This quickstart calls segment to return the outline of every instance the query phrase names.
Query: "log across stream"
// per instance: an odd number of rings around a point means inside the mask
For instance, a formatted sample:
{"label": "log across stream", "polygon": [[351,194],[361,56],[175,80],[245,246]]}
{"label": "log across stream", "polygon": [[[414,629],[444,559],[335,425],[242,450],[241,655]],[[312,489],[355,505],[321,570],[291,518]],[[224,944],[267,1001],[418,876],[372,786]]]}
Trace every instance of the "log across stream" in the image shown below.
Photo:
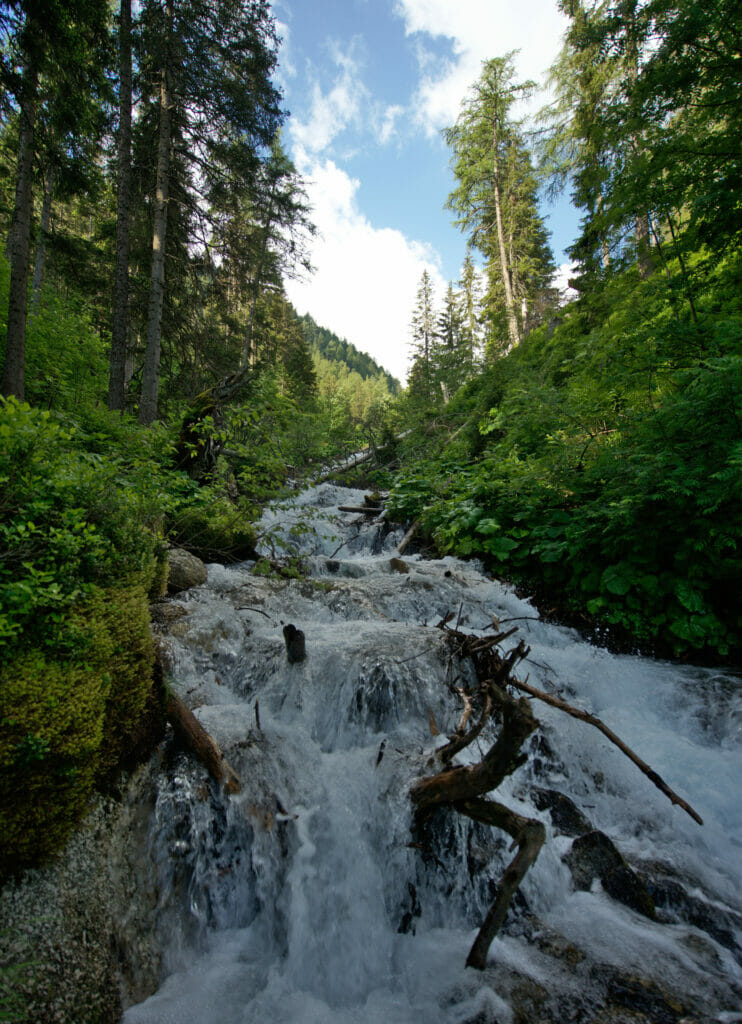
{"label": "log across stream", "polygon": [[[162,986],[149,999],[126,1010],[125,1024],[245,1024],[255,1022],[405,1024],[652,1021],[715,1021],[732,1024],[742,1004],[742,685],[735,675],[610,653],[583,642],[572,630],[542,623],[534,607],[468,563],[405,554],[401,571],[397,551],[405,531],[337,507],[363,507],[364,493],[323,484],[264,516],[265,552],[279,551],[278,537],[304,559],[302,579],[255,575],[251,563],[229,568],[211,566],[207,584],[179,597],[165,638],[174,690],[213,738],[240,779],[240,791],[231,793],[174,741],[163,753],[149,846]],[[531,704],[539,727],[523,735],[524,762],[503,778],[494,795],[499,814],[470,800],[462,813],[435,806],[417,831],[412,792],[441,768],[441,752],[460,728],[477,678],[465,659],[454,659],[441,620],[453,613],[460,633],[491,637],[493,616],[504,630],[516,625],[525,647],[521,678],[605,723],[700,814],[703,827],[667,798],[599,731],[547,704]],[[520,828],[524,846],[540,843],[478,971],[465,964],[512,857],[511,838]],[[496,716],[446,763],[471,767],[478,763],[499,734]],[[290,662],[283,633],[288,623],[305,633],[305,658]]]}

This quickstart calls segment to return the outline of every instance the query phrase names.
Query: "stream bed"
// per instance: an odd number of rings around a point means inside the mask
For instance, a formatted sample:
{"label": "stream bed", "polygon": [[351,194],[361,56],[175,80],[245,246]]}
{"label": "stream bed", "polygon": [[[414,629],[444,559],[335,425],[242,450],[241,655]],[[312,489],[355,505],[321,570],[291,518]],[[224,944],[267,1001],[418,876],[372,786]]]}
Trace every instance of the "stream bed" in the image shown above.
{"label": "stream bed", "polygon": [[[167,603],[165,636],[174,687],[221,747],[242,781],[242,792],[230,797],[173,744],[164,753],[147,850],[157,899],[155,930],[162,963],[162,985],[152,997],[125,1010],[124,1024],[508,1024],[742,1022],[742,680],[732,673],[610,653],[583,641],[573,630],[542,622],[535,607],[481,572],[476,563],[411,556],[392,564],[403,532],[337,508],[363,503],[363,493],[323,483],[264,515],[265,552],[281,541],[302,558],[308,575],[292,580],[254,574],[252,564],[209,567],[209,582]],[[509,836],[439,811],[427,845],[412,841],[409,790],[460,717],[445,636],[435,625],[452,611],[463,631],[486,634],[494,621],[518,627],[531,652],[518,674],[601,718],[703,816],[702,827],[669,801],[597,730],[537,701],[533,709],[542,726],[528,742],[529,760],[501,785],[495,798],[546,826],[547,841],[520,888],[482,973],[464,963],[509,854]],[[282,627],[290,622],[306,634],[306,660],[288,662]]]}

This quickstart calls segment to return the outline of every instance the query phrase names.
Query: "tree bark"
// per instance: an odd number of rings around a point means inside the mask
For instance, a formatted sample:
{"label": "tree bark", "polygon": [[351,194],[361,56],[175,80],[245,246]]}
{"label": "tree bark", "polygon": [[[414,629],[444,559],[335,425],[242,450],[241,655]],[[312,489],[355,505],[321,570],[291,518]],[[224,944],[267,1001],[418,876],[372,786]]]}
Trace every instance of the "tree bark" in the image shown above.
{"label": "tree bark", "polygon": [[241,368],[255,367],[257,359],[257,354],[254,342],[254,321],[257,302],[259,297],[265,259],[272,224],[275,196],[275,185],[271,191],[269,206],[265,221],[259,257],[251,297],[248,322],[243,348]]}
{"label": "tree bark", "polygon": [[493,160],[495,211],[501,274],[505,295],[509,339],[508,352],[520,343],[520,337],[507,257],[503,224],[501,203],[497,121],[493,122],[493,145],[494,149]]}
{"label": "tree bark", "polygon": [[223,785],[228,792],[234,794],[241,791],[241,783],[236,773],[224,758],[220,749],[189,708],[173,692],[167,692],[166,715],[176,734],[186,746],[204,766],[212,777]]}
{"label": "tree bark", "polygon": [[40,300],[41,289],[43,282],[45,266],[46,244],[49,233],[55,172],[54,165],[50,165],[45,178],[39,237],[37,245],[32,287],[31,309],[34,314],[37,310]]}
{"label": "tree bark", "polygon": [[125,402],[127,331],[128,323],[128,281],[130,236],[132,105],[131,4],[131,0],[121,0],[120,9],[119,83],[119,115],[117,169],[117,217],[115,270],[113,296],[112,329],[109,376],[108,409],[113,410],[123,410]]}
{"label": "tree bark", "polygon": [[35,68],[27,66],[24,73],[24,85],[20,108],[19,138],[14,211],[11,224],[9,249],[11,272],[5,358],[1,393],[6,396],[15,395],[19,400],[24,400],[25,384],[25,350],[32,205],[32,191],[33,147],[36,110],[37,74]]}
{"label": "tree bark", "polygon": [[546,837],[545,827],[541,822],[521,816],[499,803],[483,800],[468,800],[454,806],[456,810],[479,822],[502,829],[510,834],[518,848],[516,855],[503,873],[494,899],[469,953],[466,965],[484,971],[489,947],[504,921],[512,898],[528,870],[536,860]]}
{"label": "tree bark", "polygon": [[637,264],[640,279],[644,280],[648,279],[654,269],[654,265],[651,252],[649,218],[647,214],[636,215],[635,222],[635,234],[637,254]]}
{"label": "tree bark", "polygon": [[172,28],[173,12],[172,2],[168,2],[166,9],[168,39],[165,49],[165,57],[160,77],[159,120],[159,132],[151,275],[145,356],[142,379],[142,387],[139,410],[139,422],[143,425],[150,425],[157,417],[162,312],[164,296],[165,268],[165,254],[169,184],[171,127],[170,69],[169,36]]}

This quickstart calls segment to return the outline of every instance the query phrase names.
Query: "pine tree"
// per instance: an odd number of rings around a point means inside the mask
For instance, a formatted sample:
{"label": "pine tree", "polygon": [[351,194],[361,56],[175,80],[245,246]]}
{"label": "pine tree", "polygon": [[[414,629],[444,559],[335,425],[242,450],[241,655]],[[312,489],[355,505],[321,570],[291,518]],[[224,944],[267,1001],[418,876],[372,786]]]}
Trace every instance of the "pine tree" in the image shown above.
{"label": "pine tree", "polygon": [[436,331],[436,340],[432,359],[434,375],[445,400],[458,389],[467,378],[470,367],[469,360],[469,348],[464,332],[464,318],[460,295],[454,291],[453,284],[449,283],[443,301],[443,307],[437,318]]}
{"label": "pine tree", "polygon": [[453,169],[459,184],[449,197],[448,206],[458,214],[457,224],[469,232],[470,243],[486,257],[489,277],[490,320],[497,326],[498,310],[502,311],[506,340],[500,340],[497,329],[489,352],[507,352],[520,342],[523,331],[529,328],[528,308],[537,293],[547,287],[554,268],[546,232],[538,212],[536,180],[521,123],[513,118],[512,109],[517,101],[529,95],[535,86],[530,82],[516,83],[512,54],[485,62],[482,73],[463,106],[455,126],[447,130],[446,138],[453,151]]}
{"label": "pine tree", "polygon": [[126,354],[128,325],[130,220],[132,174],[132,156],[132,49],[131,0],[120,0],[119,35],[119,88],[118,103],[119,113],[117,147],[117,215],[109,382],[108,407],[112,410],[124,409],[125,393]]}
{"label": "pine tree", "polygon": [[433,304],[432,281],[426,268],[421,277],[411,321],[411,339],[412,367],[410,373],[410,390],[430,400],[433,393],[433,376],[432,357],[435,340],[436,319]]}
{"label": "pine tree", "polygon": [[[143,13],[149,62],[150,89],[155,88],[158,114],[157,172],[145,359],[139,415],[141,423],[150,423],[157,416],[163,308],[170,205],[184,208],[193,225],[200,225],[201,247],[207,249],[212,226],[205,208],[214,209],[213,196],[225,194],[227,182],[240,195],[254,194],[257,172],[280,123],[279,95],[270,79],[276,63],[277,42],[269,5],[263,0],[168,0],[145,0]],[[186,226],[179,262],[184,272],[193,261],[194,235]],[[201,286],[198,276],[191,278],[191,290],[197,292]],[[177,204],[173,186],[177,185],[183,194]]]}
{"label": "pine tree", "polygon": [[462,323],[461,328],[462,346],[465,350],[468,369],[468,374],[472,375],[479,362],[481,351],[481,301],[479,280],[472,259],[470,249],[467,250],[459,282]]}
{"label": "pine tree", "polygon": [[18,146],[15,170],[15,198],[8,249],[11,266],[11,276],[2,393],[23,398],[25,387],[25,346],[28,284],[30,265],[35,155],[45,147],[39,145],[40,125],[45,122],[53,128],[46,137],[66,138],[73,151],[75,137],[89,111],[88,97],[96,84],[100,85],[105,69],[104,55],[107,30],[107,7],[101,0],[58,0],[53,5],[31,0],[8,0],[0,10],[0,31],[4,37],[0,55],[0,77],[3,88],[3,103],[18,119]]}

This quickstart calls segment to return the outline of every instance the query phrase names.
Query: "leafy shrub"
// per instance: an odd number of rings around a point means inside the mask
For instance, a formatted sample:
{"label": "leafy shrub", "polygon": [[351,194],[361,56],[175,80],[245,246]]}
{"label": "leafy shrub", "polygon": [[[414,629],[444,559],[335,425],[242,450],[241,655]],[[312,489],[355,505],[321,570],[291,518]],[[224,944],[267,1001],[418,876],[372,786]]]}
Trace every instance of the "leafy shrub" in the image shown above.
{"label": "leafy shrub", "polygon": [[[694,652],[731,656],[742,647],[742,615],[737,594],[742,573],[742,518],[739,514],[742,469],[742,315],[728,297],[726,266],[717,271],[727,302],[717,307],[713,279],[697,305],[708,310],[698,324],[681,321],[664,298],[657,278],[639,284],[632,275],[606,284],[605,307],[611,315],[598,327],[586,326],[572,307],[550,336],[544,328],[533,332],[509,356],[486,371],[468,390],[478,395],[473,414],[469,395],[453,399],[445,413],[462,421],[456,442],[448,442],[438,429],[421,453],[419,433],[407,442],[417,450],[396,481],[390,500],[390,512],[417,518],[444,552],[482,557],[493,570],[517,580],[536,581],[563,606],[593,616],[678,656]],[[471,422],[478,424],[479,439],[472,437]]]}
{"label": "leafy shrub", "polygon": [[9,399],[0,403],[0,676],[0,830],[3,835],[2,874],[39,859],[59,847],[84,810],[96,777],[114,767],[127,747],[152,687],[152,645],[149,633],[148,593],[156,571],[157,536],[146,524],[141,497],[122,479],[118,463],[81,449],[74,429],[28,406]]}

